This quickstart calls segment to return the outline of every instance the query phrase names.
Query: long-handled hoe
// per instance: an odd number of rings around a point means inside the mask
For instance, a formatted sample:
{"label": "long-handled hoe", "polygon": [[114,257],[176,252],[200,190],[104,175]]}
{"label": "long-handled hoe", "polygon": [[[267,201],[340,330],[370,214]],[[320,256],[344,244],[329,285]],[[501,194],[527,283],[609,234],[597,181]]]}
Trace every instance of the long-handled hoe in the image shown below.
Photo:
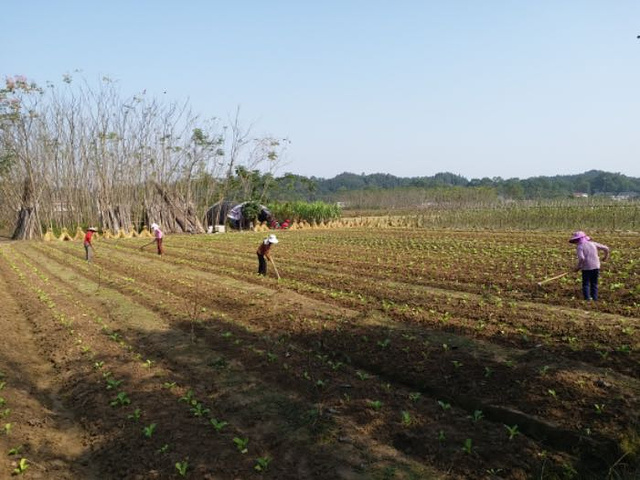
{"label": "long-handled hoe", "polygon": [[538,286],[542,286],[542,285],[561,278],[567,275],[572,272],[567,271],[558,275],[545,279],[537,283]]}
{"label": "long-handled hoe", "polygon": [[278,279],[279,281],[281,277],[280,276],[277,269],[275,262],[272,260],[274,259],[270,259],[271,262],[273,266]]}

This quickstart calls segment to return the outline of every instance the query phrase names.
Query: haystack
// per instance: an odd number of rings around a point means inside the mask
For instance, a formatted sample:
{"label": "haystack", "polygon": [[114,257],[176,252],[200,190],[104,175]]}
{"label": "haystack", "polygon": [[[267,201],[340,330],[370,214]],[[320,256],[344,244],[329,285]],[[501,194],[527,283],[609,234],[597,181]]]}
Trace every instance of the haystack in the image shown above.
{"label": "haystack", "polygon": [[74,240],[83,240],[85,235],[85,233],[78,225],[76,231],[74,238]]}
{"label": "haystack", "polygon": [[65,228],[63,228],[60,237],[57,239],[60,241],[73,241],[73,239],[68,232],[69,231]]}
{"label": "haystack", "polygon": [[43,237],[43,241],[52,241],[56,239],[51,228],[48,228],[44,236]]}
{"label": "haystack", "polygon": [[110,239],[114,238],[114,236],[110,229],[105,229],[103,233],[103,237],[106,239]]}
{"label": "haystack", "polygon": [[149,231],[147,226],[144,226],[140,233],[139,232],[139,237],[145,238],[149,238],[153,236]]}
{"label": "haystack", "polygon": [[139,237],[139,234],[133,225],[131,225],[130,228],[131,238],[134,238]]}

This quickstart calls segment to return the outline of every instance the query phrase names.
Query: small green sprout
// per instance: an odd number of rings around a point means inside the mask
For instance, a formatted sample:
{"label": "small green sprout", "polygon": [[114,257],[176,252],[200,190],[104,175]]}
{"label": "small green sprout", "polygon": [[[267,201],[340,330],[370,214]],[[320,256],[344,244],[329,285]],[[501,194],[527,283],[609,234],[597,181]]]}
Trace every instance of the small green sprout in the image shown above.
{"label": "small green sprout", "polygon": [[243,454],[247,453],[248,451],[247,444],[248,446],[249,439],[247,438],[234,437],[233,442],[236,446],[239,452]]}
{"label": "small green sprout", "polygon": [[511,440],[517,435],[521,432],[518,431],[518,425],[509,426],[505,424],[504,426],[508,431],[509,436],[509,440]]}
{"label": "small green sprout", "polygon": [[268,456],[264,456],[266,457],[260,457],[256,459],[256,464],[254,468],[257,472],[261,472],[266,471],[268,467],[272,460],[272,458]]}
{"label": "small green sprout", "polygon": [[228,425],[228,422],[222,421],[218,421],[214,418],[210,418],[210,420],[209,420],[211,424],[218,433],[227,425]]}
{"label": "small green sprout", "polygon": [[26,458],[21,458],[17,466],[13,471],[14,476],[15,475],[22,475],[29,467],[28,463]]}
{"label": "small green sprout", "polygon": [[467,438],[464,442],[462,449],[465,453],[470,454],[472,453],[473,447],[472,443],[472,439],[468,438]]}
{"label": "small green sprout", "polygon": [[185,477],[187,473],[188,467],[188,463],[187,459],[186,459],[181,462],[177,462],[175,465],[176,470],[177,469],[180,476]]}
{"label": "small green sprout", "polygon": [[142,430],[145,437],[147,438],[151,438],[156,429],[157,425],[156,423],[152,423],[148,426],[144,426]]}

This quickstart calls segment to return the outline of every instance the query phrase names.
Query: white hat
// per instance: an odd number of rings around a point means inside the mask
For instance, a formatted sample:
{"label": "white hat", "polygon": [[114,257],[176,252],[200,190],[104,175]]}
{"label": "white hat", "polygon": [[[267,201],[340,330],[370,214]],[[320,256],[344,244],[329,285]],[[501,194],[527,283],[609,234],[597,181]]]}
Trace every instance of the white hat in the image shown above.
{"label": "white hat", "polygon": [[154,230],[159,228],[158,224],[154,223],[151,224],[151,229]]}
{"label": "white hat", "polygon": [[278,243],[278,239],[277,239],[275,234],[271,234],[267,239],[268,242],[272,244],[276,244]]}
{"label": "white hat", "polygon": [[88,231],[92,231],[97,232],[97,228],[95,227],[90,227],[89,226]]}

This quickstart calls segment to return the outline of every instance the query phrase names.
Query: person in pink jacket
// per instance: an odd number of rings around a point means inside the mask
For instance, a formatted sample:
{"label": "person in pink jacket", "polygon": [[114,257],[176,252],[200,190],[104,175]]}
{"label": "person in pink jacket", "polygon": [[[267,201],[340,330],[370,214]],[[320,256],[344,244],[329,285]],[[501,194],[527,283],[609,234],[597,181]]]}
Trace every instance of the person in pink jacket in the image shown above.
{"label": "person in pink jacket", "polygon": [[582,231],[575,231],[569,241],[571,243],[576,244],[577,264],[574,271],[582,271],[582,292],[585,300],[598,300],[598,283],[600,267],[600,263],[599,250],[604,251],[603,261],[607,261],[610,251],[608,246],[593,241]]}

